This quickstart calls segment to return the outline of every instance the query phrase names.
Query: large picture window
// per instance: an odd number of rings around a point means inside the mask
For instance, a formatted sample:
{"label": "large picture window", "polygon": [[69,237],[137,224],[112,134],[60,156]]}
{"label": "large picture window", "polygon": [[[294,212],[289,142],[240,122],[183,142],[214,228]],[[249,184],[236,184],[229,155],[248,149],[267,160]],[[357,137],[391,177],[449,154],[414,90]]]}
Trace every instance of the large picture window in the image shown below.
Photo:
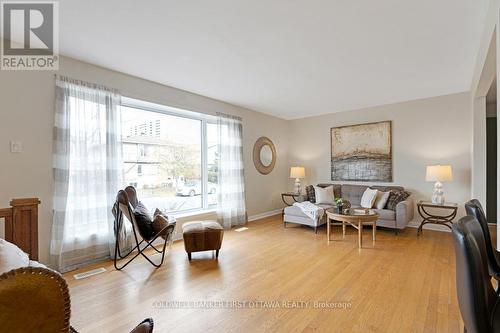
{"label": "large picture window", "polygon": [[217,149],[217,126],[214,119],[209,116],[125,98],[122,104],[122,129],[124,185],[131,185],[135,187],[142,202],[152,211],[157,208],[170,212],[190,211],[215,207],[217,203],[218,182],[217,177],[218,154]]}

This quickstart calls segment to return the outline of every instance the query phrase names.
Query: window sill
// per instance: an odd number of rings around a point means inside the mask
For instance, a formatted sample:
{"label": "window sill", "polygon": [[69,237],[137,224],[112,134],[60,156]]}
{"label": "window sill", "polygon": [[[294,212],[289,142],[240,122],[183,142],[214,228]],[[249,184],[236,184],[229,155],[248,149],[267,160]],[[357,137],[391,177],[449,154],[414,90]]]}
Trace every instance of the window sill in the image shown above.
{"label": "window sill", "polygon": [[216,214],[216,212],[217,212],[215,208],[211,208],[207,209],[203,209],[190,211],[175,213],[171,213],[167,214],[173,216],[177,219],[182,219],[205,215],[210,214]]}
{"label": "window sill", "polygon": [[[174,242],[182,239],[182,225],[187,222],[205,219],[216,219],[217,212],[215,208],[211,208],[209,209],[201,209],[190,211],[181,212],[172,214],[168,214],[174,216],[177,220],[177,227],[174,233],[173,238]],[[211,215],[215,215],[215,217],[208,217]]]}

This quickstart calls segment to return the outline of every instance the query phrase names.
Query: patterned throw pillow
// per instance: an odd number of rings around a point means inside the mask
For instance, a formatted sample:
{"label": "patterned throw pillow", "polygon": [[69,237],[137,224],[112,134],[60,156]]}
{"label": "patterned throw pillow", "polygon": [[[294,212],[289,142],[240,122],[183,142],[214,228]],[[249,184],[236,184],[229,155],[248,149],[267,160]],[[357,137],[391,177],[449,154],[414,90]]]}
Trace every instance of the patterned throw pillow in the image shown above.
{"label": "patterned throw pillow", "polygon": [[309,185],[305,188],[308,199],[311,203],[315,203],[316,202],[315,195],[315,190],[313,185]]}
{"label": "patterned throw pillow", "polygon": [[394,210],[395,212],[397,204],[407,199],[411,194],[410,192],[406,191],[391,191],[387,202],[386,209]]}

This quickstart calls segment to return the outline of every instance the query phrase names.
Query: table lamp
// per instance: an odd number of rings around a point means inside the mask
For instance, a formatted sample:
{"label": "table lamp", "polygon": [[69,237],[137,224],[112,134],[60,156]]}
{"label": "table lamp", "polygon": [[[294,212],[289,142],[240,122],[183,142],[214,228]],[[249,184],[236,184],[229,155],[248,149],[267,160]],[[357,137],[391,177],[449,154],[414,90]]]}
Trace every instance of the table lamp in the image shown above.
{"label": "table lamp", "polygon": [[432,203],[441,205],[444,204],[445,200],[442,182],[452,181],[452,169],[450,165],[430,165],[432,166],[427,166],[426,171],[426,181],[435,182],[434,187],[434,191],[431,199]]}
{"label": "table lamp", "polygon": [[301,188],[300,179],[306,178],[305,177],[305,168],[303,167],[291,167],[290,174],[290,178],[295,178],[294,192],[297,194],[300,194],[301,192]]}

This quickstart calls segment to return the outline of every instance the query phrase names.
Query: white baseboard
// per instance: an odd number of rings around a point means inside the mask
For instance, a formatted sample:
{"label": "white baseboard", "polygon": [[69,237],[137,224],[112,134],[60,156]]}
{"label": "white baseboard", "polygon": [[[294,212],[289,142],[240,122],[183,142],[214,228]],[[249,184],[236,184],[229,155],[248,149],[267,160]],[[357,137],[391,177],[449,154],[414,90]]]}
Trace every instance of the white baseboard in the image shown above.
{"label": "white baseboard", "polygon": [[249,216],[248,215],[248,220],[249,222],[259,220],[268,217],[280,214],[282,213],[282,209],[276,209],[274,210],[262,213]]}
{"label": "white baseboard", "polygon": [[[431,230],[435,231],[446,232],[450,233],[451,231],[448,227],[440,225],[434,224],[427,224],[422,228],[425,230]],[[407,227],[416,228],[417,228],[420,226],[420,222],[416,221],[410,221],[412,222],[408,223]]]}

